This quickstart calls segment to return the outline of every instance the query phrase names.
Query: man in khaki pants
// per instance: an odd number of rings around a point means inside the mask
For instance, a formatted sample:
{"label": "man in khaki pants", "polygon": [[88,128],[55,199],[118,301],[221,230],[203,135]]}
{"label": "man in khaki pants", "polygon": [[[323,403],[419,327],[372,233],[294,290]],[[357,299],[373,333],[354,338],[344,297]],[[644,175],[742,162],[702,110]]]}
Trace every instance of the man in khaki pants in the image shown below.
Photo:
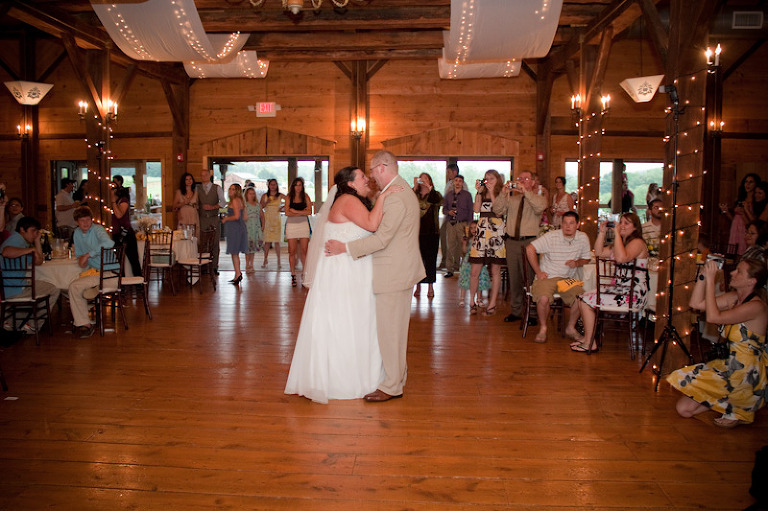
{"label": "man in khaki pants", "polygon": [[378,340],[386,376],[377,390],[363,397],[367,402],[381,402],[401,397],[407,374],[406,354],[412,289],[415,284],[424,278],[425,272],[421,259],[418,242],[420,215],[418,202],[408,183],[398,175],[398,165],[394,155],[387,151],[378,151],[372,159],[370,173],[382,191],[393,185],[401,186],[403,190],[390,195],[385,202],[382,221],[378,229],[373,235],[345,244],[336,240],[329,240],[326,244],[326,255],[336,255],[347,251],[355,260],[373,254],[373,290],[376,297],[377,331]]}

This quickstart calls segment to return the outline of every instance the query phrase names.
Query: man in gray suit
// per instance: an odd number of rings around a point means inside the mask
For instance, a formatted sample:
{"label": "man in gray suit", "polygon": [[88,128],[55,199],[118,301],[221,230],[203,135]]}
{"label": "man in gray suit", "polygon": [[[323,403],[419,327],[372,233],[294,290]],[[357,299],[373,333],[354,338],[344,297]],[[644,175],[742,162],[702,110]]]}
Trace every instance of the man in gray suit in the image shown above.
{"label": "man in gray suit", "polygon": [[378,341],[386,375],[377,390],[363,397],[367,402],[381,402],[402,396],[407,374],[406,356],[412,289],[415,284],[424,278],[425,274],[418,243],[420,212],[418,201],[407,182],[399,176],[397,160],[390,151],[379,151],[372,157],[370,174],[382,191],[393,185],[401,186],[403,190],[390,195],[385,202],[382,221],[378,229],[373,235],[345,244],[336,240],[329,240],[326,244],[326,255],[333,255],[348,252],[355,260],[371,254],[373,258],[373,291],[376,296],[377,329]]}

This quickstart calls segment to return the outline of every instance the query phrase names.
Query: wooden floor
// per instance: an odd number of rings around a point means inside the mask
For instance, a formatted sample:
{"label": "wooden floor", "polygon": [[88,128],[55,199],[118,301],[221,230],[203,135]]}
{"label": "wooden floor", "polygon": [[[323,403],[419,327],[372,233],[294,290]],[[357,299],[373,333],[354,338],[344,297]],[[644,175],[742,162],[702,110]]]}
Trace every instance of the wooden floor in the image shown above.
{"label": "wooden floor", "polygon": [[283,392],[305,294],[291,287],[287,271],[250,274],[238,290],[225,282],[233,275],[222,271],[218,292],[181,289],[176,298],[153,282],[151,298],[155,320],[146,320],[139,302],[128,307],[129,329],[78,341],[60,327],[52,339],[44,335],[38,348],[30,337],[2,349],[0,360],[11,388],[0,403],[0,509],[144,510],[299,509],[346,510],[399,510],[700,509],[739,510],[754,502],[747,492],[755,451],[768,440],[768,412],[761,410],[754,425],[723,431],[711,425],[712,414],[684,421],[674,411],[676,396],[665,382],[655,394],[649,374],[639,374],[622,341],[610,339],[602,352],[590,357],[568,351],[565,339],[553,338],[544,346],[522,338],[517,326],[505,325],[502,313],[492,318],[472,317],[457,307],[457,280],[438,277],[437,298],[414,300],[409,349],[409,378],[404,399],[378,405],[355,401],[319,405]]}

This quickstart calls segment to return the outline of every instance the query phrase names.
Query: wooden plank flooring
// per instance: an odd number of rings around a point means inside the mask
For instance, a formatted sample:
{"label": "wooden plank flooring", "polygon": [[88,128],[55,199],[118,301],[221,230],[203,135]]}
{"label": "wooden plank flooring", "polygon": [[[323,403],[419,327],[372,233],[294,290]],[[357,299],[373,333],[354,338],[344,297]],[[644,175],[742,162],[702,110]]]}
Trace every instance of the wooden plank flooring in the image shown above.
{"label": "wooden plank flooring", "polygon": [[768,413],[762,410],[753,426],[722,430],[711,425],[712,414],[685,421],[674,412],[675,393],[664,382],[655,394],[649,374],[638,374],[638,363],[630,360],[623,340],[609,340],[603,352],[589,357],[568,351],[566,340],[551,334],[548,345],[536,345],[498,315],[492,318],[472,317],[458,306],[457,280],[438,279],[436,299],[414,299],[409,356],[409,377],[404,399],[382,404],[343,400],[321,406],[283,392],[305,294],[291,287],[288,272],[267,271],[249,275],[238,291],[225,282],[233,275],[222,272],[218,292],[181,289],[176,298],[153,282],[150,293],[155,320],[146,320],[140,303],[128,304],[129,329],[78,341],[60,327],[52,339],[42,335],[39,348],[30,337],[2,349],[0,360],[11,389],[0,404],[0,510],[70,509],[75,510],[139,509],[144,510],[290,509],[369,510],[743,509],[753,502],[747,492],[755,453],[768,439]]}

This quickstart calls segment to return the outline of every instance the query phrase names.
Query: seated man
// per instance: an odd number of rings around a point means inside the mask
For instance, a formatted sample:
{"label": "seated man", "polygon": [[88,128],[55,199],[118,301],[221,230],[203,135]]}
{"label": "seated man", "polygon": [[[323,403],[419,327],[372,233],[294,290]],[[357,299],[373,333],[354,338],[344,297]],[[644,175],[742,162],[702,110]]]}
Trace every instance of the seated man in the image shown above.
{"label": "seated man", "polygon": [[[540,327],[534,342],[543,343],[547,341],[547,320],[554,294],[558,293],[565,305],[571,308],[568,324],[565,333],[569,336],[576,336],[575,324],[579,317],[579,307],[570,307],[581,293],[585,292],[580,284],[563,291],[557,291],[558,281],[577,278],[577,268],[590,262],[590,244],[586,234],[578,230],[579,218],[577,212],[569,211],[562,216],[561,229],[549,232],[531,242],[526,248],[527,258],[537,276],[531,287],[531,293],[536,303]],[[537,255],[541,255],[541,263]]]}
{"label": "seated man", "polygon": [[114,247],[114,243],[103,226],[93,223],[92,213],[89,207],[81,206],[74,210],[74,220],[78,226],[73,235],[75,251],[79,266],[84,269],[86,273],[93,273],[81,277],[71,283],[69,287],[69,297],[75,332],[80,329],[79,338],[87,338],[93,334],[94,328],[90,321],[89,314],[88,299],[93,297],[82,295],[86,291],[99,286],[99,273],[86,271],[90,269],[99,270],[101,261],[101,249]]}
{"label": "seated man", "polygon": [[[41,245],[40,223],[32,217],[23,217],[17,221],[16,232],[12,233],[0,247],[0,257],[5,258],[17,258],[23,256],[32,255],[34,265],[41,265],[44,260]],[[35,285],[35,291],[36,297],[50,296],[49,302],[52,306],[59,297],[59,291],[52,283],[36,280]],[[6,280],[4,288],[5,299],[31,297],[31,289],[23,289],[16,287],[9,287]],[[20,329],[27,333],[34,333],[42,324],[42,320],[39,325],[34,322],[28,322],[23,325],[12,325],[9,319],[3,326],[7,329],[12,330]],[[23,272],[6,271],[4,277],[12,279],[17,276],[21,277]]]}
{"label": "seated man", "polygon": [[663,203],[661,199],[655,199],[650,202],[648,206],[650,214],[650,220],[647,222],[642,224],[642,235],[646,242],[646,243],[653,242],[657,246],[661,236],[661,224],[663,216]]}

